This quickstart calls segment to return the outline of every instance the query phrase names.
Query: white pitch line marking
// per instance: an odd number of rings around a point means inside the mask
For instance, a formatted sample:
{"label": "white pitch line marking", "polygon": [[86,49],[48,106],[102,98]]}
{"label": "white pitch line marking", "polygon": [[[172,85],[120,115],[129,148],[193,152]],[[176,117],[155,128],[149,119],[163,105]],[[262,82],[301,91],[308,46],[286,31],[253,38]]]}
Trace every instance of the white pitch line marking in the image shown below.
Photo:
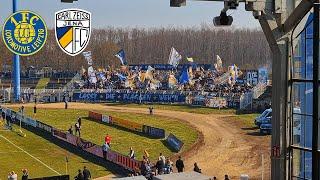
{"label": "white pitch line marking", "polygon": [[61,175],[61,174],[46,164],[40,160],[29,153],[21,148],[21,147],[18,146],[5,137],[1,135],[0,136],[1,137],[11,144],[17,148],[31,157],[46,167],[52,171],[59,175]]}

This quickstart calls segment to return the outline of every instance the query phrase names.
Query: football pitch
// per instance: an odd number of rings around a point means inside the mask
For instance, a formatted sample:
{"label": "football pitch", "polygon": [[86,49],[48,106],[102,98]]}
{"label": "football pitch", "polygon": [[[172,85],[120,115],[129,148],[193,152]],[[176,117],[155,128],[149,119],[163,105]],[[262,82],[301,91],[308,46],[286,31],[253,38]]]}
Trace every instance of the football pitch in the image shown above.
{"label": "football pitch", "polygon": [[[14,171],[21,175],[21,169],[28,168],[30,178],[46,176],[51,176],[68,173],[72,179],[76,174],[77,170],[87,166],[94,177],[98,177],[105,176],[111,173],[109,169],[95,164],[89,158],[84,159],[78,156],[80,154],[74,154],[63,147],[49,141],[50,140],[23,129],[23,132],[27,134],[25,138],[12,131],[0,130],[0,163],[2,167],[0,170],[0,179],[5,178],[10,171]],[[133,147],[136,153],[137,159],[141,160],[144,149],[149,152],[151,160],[156,160],[161,151],[166,157],[175,153],[168,148],[162,139],[155,139],[136,133],[119,128],[95,122],[87,118],[88,114],[88,110],[69,109],[49,109],[39,108],[34,116],[32,107],[25,107],[25,113],[26,115],[52,126],[65,131],[76,122],[78,117],[82,117],[82,126],[81,137],[94,143],[98,144],[102,144],[107,133],[112,137],[111,147],[112,149],[125,155],[129,153],[129,148]],[[188,124],[177,120],[155,115],[151,116],[141,114],[100,111],[99,112],[136,122],[143,123],[153,126],[165,129],[167,133],[173,133],[185,143],[183,147],[182,151],[188,150],[198,140],[198,132]],[[68,169],[66,169],[66,156],[68,159]],[[17,108],[12,109],[17,110]]]}
{"label": "football pitch", "polygon": [[[112,139],[111,145],[111,149],[121,153],[125,155],[129,154],[129,149],[131,146],[135,150],[136,158],[142,160],[144,150],[147,150],[150,155],[150,160],[156,160],[158,157],[160,152],[167,156],[169,156],[175,153],[169,149],[163,139],[155,139],[130,131],[120,128],[99,123],[92,120],[88,119],[88,110],[68,109],[38,109],[37,112],[36,117],[34,117],[32,108],[26,106],[25,110],[25,114],[47,124],[64,131],[67,131],[70,126],[74,126],[78,117],[82,117],[81,137],[94,143],[99,145],[103,144],[106,134],[110,135]],[[162,128],[166,130],[166,134],[170,133],[174,134],[185,143],[181,151],[187,150],[197,141],[198,135],[197,131],[188,124],[177,120],[155,115],[152,116],[140,114],[119,112],[110,112],[98,110],[95,112],[98,112],[120,118],[156,127]]]}
{"label": "football pitch", "polygon": [[[86,165],[94,177],[106,176],[111,173],[105,168],[95,164],[72,153],[31,132],[23,130],[27,137],[21,137],[16,132],[2,129],[0,131],[0,179],[6,179],[9,172],[14,171],[18,174],[19,180],[22,174],[21,169],[28,169],[30,178],[50,176],[54,176],[62,174],[70,174],[71,180],[76,174],[78,169],[82,169]],[[66,158],[68,159],[68,163],[66,163]],[[17,128],[19,127],[15,126],[13,127]]]}

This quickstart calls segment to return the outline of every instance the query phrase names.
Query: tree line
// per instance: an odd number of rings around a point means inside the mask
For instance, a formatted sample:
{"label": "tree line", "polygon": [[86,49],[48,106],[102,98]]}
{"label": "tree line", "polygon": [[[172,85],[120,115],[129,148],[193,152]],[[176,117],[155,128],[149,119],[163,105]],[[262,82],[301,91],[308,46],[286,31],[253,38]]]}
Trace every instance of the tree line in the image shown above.
{"label": "tree line", "polygon": [[[242,69],[252,69],[264,66],[270,66],[271,62],[270,50],[266,40],[262,31],[257,29],[218,29],[203,25],[198,28],[176,28],[172,27],[143,29],[145,28],[115,28],[111,27],[104,29],[93,29],[90,41],[85,51],[92,51],[94,66],[102,68],[109,66],[116,68],[120,66],[120,62],[114,55],[121,49],[125,49],[128,64],[167,64],[171,47],[174,47],[183,57],[182,63],[186,62],[185,57],[192,57],[196,63],[203,63],[214,64],[217,54],[222,58],[224,66],[233,64],[237,64]],[[21,57],[21,68],[25,69],[31,66],[38,68],[49,66],[56,70],[60,70],[77,71],[81,69],[81,66],[87,67],[85,58],[80,54],[74,57],[65,54],[58,46],[55,36],[54,30],[48,30],[48,37],[45,45],[37,54],[27,57]],[[5,47],[1,37],[0,44],[0,70],[3,70],[7,64],[7,69],[12,63],[12,53]]]}

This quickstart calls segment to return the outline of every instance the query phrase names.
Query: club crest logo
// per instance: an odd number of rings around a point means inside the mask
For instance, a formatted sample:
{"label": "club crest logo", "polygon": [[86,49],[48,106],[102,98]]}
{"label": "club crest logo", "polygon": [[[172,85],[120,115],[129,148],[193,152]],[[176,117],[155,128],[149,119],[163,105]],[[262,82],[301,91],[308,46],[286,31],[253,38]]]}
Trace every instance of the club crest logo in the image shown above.
{"label": "club crest logo", "polygon": [[26,10],[22,10],[12,14],[7,18],[3,27],[2,34],[3,39],[4,43],[9,50],[15,54],[23,56],[28,56],[34,54],[40,50],[44,45],[46,41],[47,37],[47,27],[44,20],[37,14],[31,11]]}
{"label": "club crest logo", "polygon": [[90,38],[91,32],[91,13],[87,11],[80,9],[65,9],[55,13],[55,29],[56,39],[61,49],[66,53],[72,56],[75,56],[81,53],[85,49],[88,44]]}

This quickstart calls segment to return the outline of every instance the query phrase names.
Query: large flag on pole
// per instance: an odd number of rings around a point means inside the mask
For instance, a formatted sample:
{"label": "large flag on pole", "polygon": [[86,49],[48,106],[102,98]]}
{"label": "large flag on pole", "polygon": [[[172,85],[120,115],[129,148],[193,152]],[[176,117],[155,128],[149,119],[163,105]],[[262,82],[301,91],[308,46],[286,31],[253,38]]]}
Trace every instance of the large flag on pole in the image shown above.
{"label": "large flag on pole", "polygon": [[179,83],[181,84],[185,84],[189,83],[189,75],[188,70],[189,69],[185,68],[182,73],[179,79]]}
{"label": "large flag on pole", "polygon": [[85,58],[87,61],[88,66],[92,66],[93,64],[92,55],[91,51],[87,51],[82,53]]}
{"label": "large flag on pole", "polygon": [[223,64],[222,60],[219,55],[216,55],[216,63],[214,65],[215,69],[219,72],[221,72],[223,69],[222,64]]}
{"label": "large flag on pole", "polygon": [[122,65],[127,65],[127,62],[125,57],[125,53],[123,49],[121,49],[115,56],[119,59]]}
{"label": "large flag on pole", "polygon": [[179,63],[179,62],[182,58],[182,57],[172,46],[171,51],[169,56],[169,60],[168,63],[169,64],[175,67],[176,68]]}

